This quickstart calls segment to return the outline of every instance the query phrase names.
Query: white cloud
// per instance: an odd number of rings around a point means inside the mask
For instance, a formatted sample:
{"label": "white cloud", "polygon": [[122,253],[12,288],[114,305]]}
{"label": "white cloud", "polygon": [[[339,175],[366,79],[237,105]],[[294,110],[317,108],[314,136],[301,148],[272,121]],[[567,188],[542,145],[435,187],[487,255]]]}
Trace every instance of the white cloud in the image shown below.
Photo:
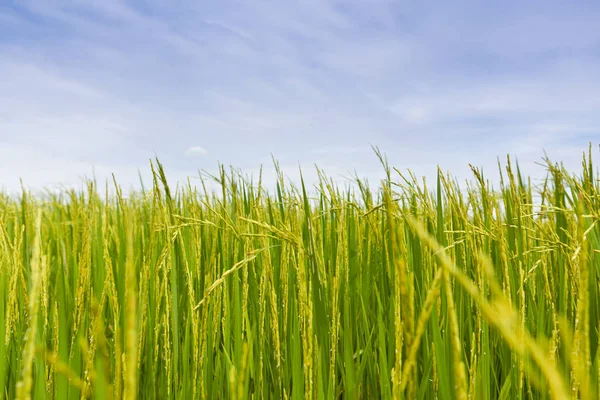
{"label": "white cloud", "polygon": [[188,157],[196,157],[205,155],[209,152],[202,147],[198,146],[193,146],[189,148],[185,151],[185,155]]}

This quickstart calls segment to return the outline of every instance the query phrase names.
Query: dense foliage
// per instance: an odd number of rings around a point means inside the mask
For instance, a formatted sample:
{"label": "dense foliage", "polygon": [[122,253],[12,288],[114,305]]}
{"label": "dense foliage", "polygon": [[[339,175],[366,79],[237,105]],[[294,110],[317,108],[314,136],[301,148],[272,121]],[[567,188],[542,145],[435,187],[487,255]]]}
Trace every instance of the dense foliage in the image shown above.
{"label": "dense foliage", "polygon": [[589,154],[584,156],[581,173],[574,175],[547,161],[547,179],[535,188],[509,160],[501,169],[502,183],[495,192],[477,168],[466,190],[441,172],[432,187],[383,164],[387,177],[375,191],[363,180],[344,190],[323,176],[318,187],[295,186],[281,177],[272,191],[223,168],[216,178],[223,190],[218,194],[190,186],[170,190],[159,161],[151,163],[155,178],[152,188],[124,196],[118,188],[105,197],[91,181],[87,190],[42,196],[0,197],[0,321],[0,389],[5,398],[237,398],[349,398],[464,399],[597,398],[600,371],[599,348],[600,189]]}

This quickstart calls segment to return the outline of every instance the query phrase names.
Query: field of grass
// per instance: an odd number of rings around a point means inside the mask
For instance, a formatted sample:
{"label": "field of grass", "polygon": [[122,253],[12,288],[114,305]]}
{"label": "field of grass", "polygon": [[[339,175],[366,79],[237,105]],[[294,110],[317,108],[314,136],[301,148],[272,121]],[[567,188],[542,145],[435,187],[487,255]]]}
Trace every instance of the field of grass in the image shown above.
{"label": "field of grass", "polygon": [[281,176],[273,192],[223,169],[217,177],[223,192],[213,193],[190,187],[169,188],[160,162],[152,162],[153,186],[125,197],[117,187],[115,196],[105,197],[91,181],[87,190],[36,197],[25,192],[19,199],[0,196],[0,321],[0,397],[11,399],[142,398],[325,399],[529,399],[598,398],[600,369],[599,335],[600,289],[600,188],[589,153],[583,157],[582,169],[573,174],[548,161],[546,181],[535,188],[510,160],[500,166],[502,183],[494,192],[481,171],[473,167],[473,177],[466,190],[444,173],[427,185],[382,163],[387,176],[376,191],[358,179],[352,189],[342,189],[324,176],[317,188],[292,185]]}

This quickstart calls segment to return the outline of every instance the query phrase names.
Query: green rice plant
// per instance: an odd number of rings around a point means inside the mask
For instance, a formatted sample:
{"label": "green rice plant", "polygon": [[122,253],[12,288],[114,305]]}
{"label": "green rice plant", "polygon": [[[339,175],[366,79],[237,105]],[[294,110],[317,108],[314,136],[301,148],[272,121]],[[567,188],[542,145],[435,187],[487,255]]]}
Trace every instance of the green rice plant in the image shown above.
{"label": "green rice plant", "polygon": [[[0,389],[1,397],[42,399],[111,398],[354,399],[596,399],[600,391],[600,187],[589,150],[577,175],[545,158],[547,178],[536,187],[510,159],[499,165],[500,185],[493,188],[482,170],[472,166],[473,178],[463,185],[440,170],[434,185],[391,166],[377,148],[385,179],[376,186],[357,177],[351,185],[342,187],[319,170],[317,185],[286,180],[276,160],[274,188],[267,188],[260,173],[257,180],[221,166],[215,176],[201,176],[198,185],[169,186],[164,167],[157,159],[150,162],[153,184],[124,195],[115,178],[102,190],[91,180],[83,189],[35,196],[25,189],[18,198],[0,194],[0,320]],[[219,191],[208,191],[209,179],[218,185]]]}

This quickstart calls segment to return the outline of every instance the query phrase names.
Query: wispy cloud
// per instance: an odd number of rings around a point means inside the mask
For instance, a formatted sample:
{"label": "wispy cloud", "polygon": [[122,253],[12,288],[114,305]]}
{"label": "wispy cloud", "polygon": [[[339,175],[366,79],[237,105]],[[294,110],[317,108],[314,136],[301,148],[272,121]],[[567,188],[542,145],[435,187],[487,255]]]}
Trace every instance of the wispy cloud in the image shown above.
{"label": "wispy cloud", "polygon": [[[95,167],[98,178],[117,170],[135,185],[138,168],[146,171],[148,159],[156,154],[183,180],[199,168],[210,169],[219,161],[252,171],[272,154],[295,172],[298,164],[310,166],[316,163],[336,176],[356,170],[361,175],[376,177],[382,171],[369,145],[378,145],[395,165],[425,175],[434,173],[438,163],[466,178],[469,161],[495,171],[497,157],[511,152],[533,171],[544,149],[575,165],[588,141],[600,139],[600,77],[600,32],[596,28],[600,7],[553,2],[504,3],[500,11],[497,5],[398,3],[382,0],[310,0],[293,3],[264,2],[255,0],[166,4],[161,2],[46,0],[28,0],[0,7],[0,142],[8,152],[0,168],[3,185],[18,188],[18,175],[34,184],[75,181]],[[192,150],[198,142],[211,153]]]}

